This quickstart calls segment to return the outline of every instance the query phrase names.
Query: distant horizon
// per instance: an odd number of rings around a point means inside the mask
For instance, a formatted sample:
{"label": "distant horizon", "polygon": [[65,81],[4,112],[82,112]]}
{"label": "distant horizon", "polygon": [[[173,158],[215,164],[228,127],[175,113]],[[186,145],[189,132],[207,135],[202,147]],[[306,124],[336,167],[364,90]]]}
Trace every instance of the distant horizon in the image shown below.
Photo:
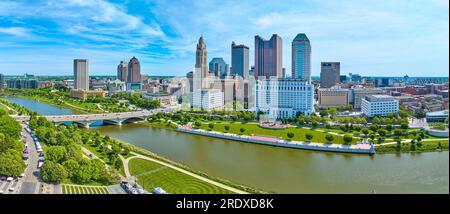
{"label": "distant horizon", "polygon": [[[37,75],[29,73],[27,73],[27,74],[32,75],[36,77],[70,77],[74,75]],[[409,78],[450,78],[449,76],[410,76],[408,75]],[[399,76],[371,76],[361,75],[361,77],[381,78],[391,77],[392,78],[404,78],[405,75]],[[187,75],[182,76],[168,75],[149,75],[149,77],[184,77]],[[104,75],[89,75],[89,77],[107,76],[108,77],[115,77],[118,75],[112,74],[110,75],[106,74]],[[6,77],[13,77],[24,76],[25,74],[24,72],[24,74],[20,74],[4,75]],[[320,78],[320,76],[314,76],[314,75],[310,77],[313,78]],[[347,73],[346,76],[349,76]]]}
{"label": "distant horizon", "polygon": [[231,66],[231,43],[244,44],[250,48],[249,53],[250,65],[254,64],[254,37],[258,35],[267,40],[274,34],[278,34],[282,39],[282,61],[287,73],[291,74],[291,43],[297,33],[305,33],[311,42],[311,59],[312,75],[320,75],[320,62],[333,61],[341,62],[341,73],[356,73],[366,77],[372,74],[380,76],[402,76],[406,73],[410,76],[419,76],[425,73],[429,76],[447,76],[449,71],[449,0],[430,0],[425,2],[417,0],[380,1],[370,0],[363,1],[295,0],[267,1],[250,0],[208,1],[181,0],[173,1],[148,0],[144,1],[110,0],[81,1],[77,0],[45,1],[19,0],[15,1],[0,1],[0,73],[9,75],[21,72],[39,75],[72,74],[73,59],[86,58],[90,60],[90,74],[95,75],[106,75],[115,73],[120,60],[128,60],[134,56],[139,59],[143,73],[156,76],[166,75],[175,76],[182,76],[193,69],[195,64],[195,49],[199,36],[203,36],[207,47],[208,62],[215,57],[221,57]]}

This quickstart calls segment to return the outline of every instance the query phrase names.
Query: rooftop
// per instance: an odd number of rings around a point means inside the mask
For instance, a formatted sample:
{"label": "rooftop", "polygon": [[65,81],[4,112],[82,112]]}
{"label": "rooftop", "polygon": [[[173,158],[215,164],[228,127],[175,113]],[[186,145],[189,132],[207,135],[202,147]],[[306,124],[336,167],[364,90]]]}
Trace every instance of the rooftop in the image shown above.
{"label": "rooftop", "polygon": [[302,33],[299,33],[299,35],[298,33],[294,39],[294,41],[302,41],[306,40],[309,41],[308,36],[307,38],[306,34]]}

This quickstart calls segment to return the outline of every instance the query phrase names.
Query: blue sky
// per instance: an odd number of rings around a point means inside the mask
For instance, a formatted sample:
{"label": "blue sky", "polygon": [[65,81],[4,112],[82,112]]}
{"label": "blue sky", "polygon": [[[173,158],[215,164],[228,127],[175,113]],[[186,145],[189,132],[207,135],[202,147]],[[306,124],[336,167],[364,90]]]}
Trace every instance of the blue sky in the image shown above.
{"label": "blue sky", "polygon": [[312,49],[312,72],[314,76],[320,75],[320,61],[341,61],[341,74],[355,73],[374,76],[402,76],[406,74],[410,76],[448,76],[449,62],[449,13],[447,0],[406,0],[384,1],[344,0],[340,1],[320,0],[243,0],[237,1],[175,0],[171,1],[83,0],[30,0],[18,1],[0,0],[0,73],[7,74],[72,75],[73,58],[90,58],[90,75],[115,74],[118,61],[136,56],[141,62],[141,72],[153,75],[171,75],[182,76],[193,68],[195,63],[195,46],[199,36],[204,35],[207,46],[209,60],[215,57],[222,57],[230,64],[230,46],[232,41],[250,46],[250,65],[254,64],[253,52],[255,34],[268,39],[275,32],[283,38],[283,65],[289,74],[291,70],[291,42],[297,33],[306,33],[311,41]]}

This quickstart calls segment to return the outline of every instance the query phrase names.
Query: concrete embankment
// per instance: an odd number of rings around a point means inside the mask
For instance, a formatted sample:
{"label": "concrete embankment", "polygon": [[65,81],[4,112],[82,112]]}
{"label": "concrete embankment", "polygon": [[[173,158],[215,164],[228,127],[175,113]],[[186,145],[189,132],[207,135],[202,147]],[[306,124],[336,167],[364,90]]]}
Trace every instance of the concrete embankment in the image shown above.
{"label": "concrete embankment", "polygon": [[180,132],[188,133],[206,136],[219,138],[231,140],[235,140],[244,142],[262,144],[266,145],[300,149],[320,151],[337,152],[351,153],[370,154],[374,154],[375,152],[374,146],[371,144],[343,145],[341,144],[328,144],[311,142],[289,141],[274,137],[261,136],[255,135],[250,136],[246,135],[241,135],[228,133],[224,133],[213,131],[208,131],[200,129],[195,129],[178,126],[176,130]]}

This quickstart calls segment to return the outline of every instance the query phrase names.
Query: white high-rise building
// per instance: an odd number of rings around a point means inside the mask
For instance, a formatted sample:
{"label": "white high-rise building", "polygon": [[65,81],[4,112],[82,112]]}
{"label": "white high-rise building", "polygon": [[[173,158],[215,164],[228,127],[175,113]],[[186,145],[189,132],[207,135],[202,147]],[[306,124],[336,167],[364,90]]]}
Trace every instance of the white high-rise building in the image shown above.
{"label": "white high-rise building", "polygon": [[369,117],[380,116],[387,116],[388,113],[392,113],[394,114],[398,113],[399,107],[399,102],[391,96],[387,95],[367,95],[361,102],[361,109],[364,114]]}
{"label": "white high-rise building", "polygon": [[273,79],[257,80],[256,84],[255,101],[255,111],[258,112],[260,111],[274,119],[280,119],[294,117],[299,113],[309,115],[314,112],[314,85],[309,83],[308,81],[296,79],[281,79],[271,78]]}
{"label": "white high-rise building", "polygon": [[87,59],[74,59],[74,89],[79,90],[84,90],[88,91],[89,89],[89,60]]}

